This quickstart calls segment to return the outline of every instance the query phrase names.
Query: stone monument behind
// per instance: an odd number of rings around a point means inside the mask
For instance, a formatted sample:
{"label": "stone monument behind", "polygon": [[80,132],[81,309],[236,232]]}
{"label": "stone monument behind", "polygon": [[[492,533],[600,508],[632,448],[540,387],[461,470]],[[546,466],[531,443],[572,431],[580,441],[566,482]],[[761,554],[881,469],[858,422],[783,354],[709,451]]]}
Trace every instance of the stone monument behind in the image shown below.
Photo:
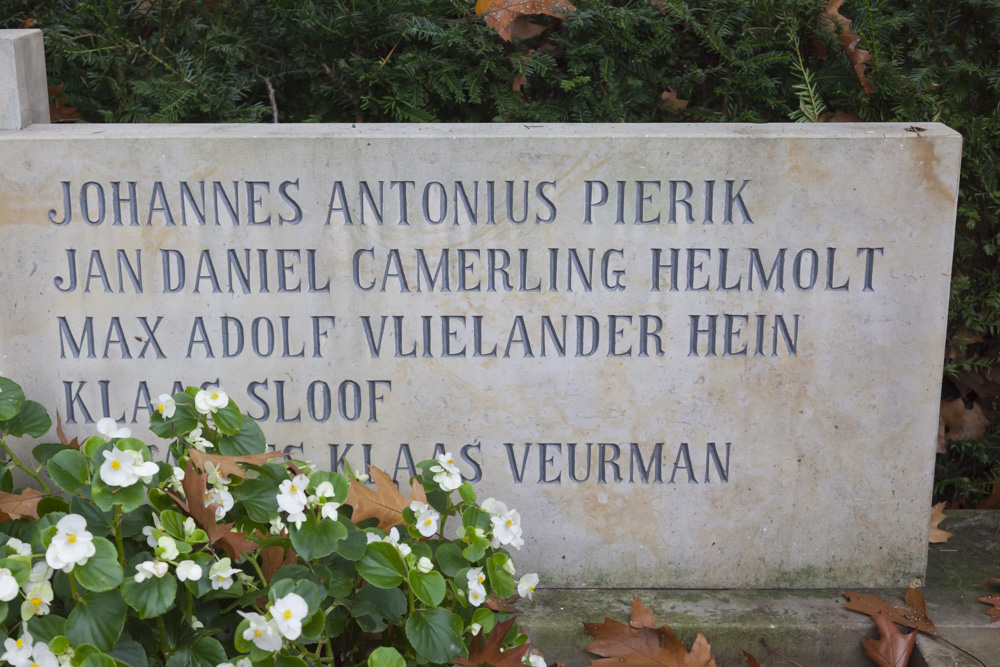
{"label": "stone monument behind", "polygon": [[[205,382],[220,385],[260,424],[273,446],[330,467],[378,465],[404,483],[419,460],[450,451],[482,497],[496,496],[522,512],[526,544],[518,561],[549,585],[670,588],[900,586],[923,576],[961,147],[960,135],[939,124],[751,125],[46,125],[20,107],[6,116],[0,138],[0,225],[4,226],[2,371],[61,416],[67,432],[89,435],[100,417],[113,416],[142,437],[156,396]],[[36,80],[41,59],[8,54],[18,82]]]}

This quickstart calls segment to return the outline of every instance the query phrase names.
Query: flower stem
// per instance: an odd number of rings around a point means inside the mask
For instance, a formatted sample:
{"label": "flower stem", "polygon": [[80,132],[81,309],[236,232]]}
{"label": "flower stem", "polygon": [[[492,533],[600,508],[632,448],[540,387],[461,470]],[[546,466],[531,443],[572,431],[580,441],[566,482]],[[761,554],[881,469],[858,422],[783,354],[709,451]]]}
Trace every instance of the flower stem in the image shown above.
{"label": "flower stem", "polygon": [[51,489],[45,482],[38,473],[22,463],[18,457],[13,452],[6,442],[6,438],[0,438],[0,445],[6,453],[11,461],[15,466],[23,471],[38,483],[44,493],[50,493]]}
{"label": "flower stem", "polygon": [[75,579],[75,573],[71,571],[68,574],[68,578],[70,585],[71,593],[74,600],[79,600],[79,596]]}
{"label": "flower stem", "polygon": [[121,523],[122,523],[122,506],[119,504],[114,504],[114,522],[115,536],[119,562],[123,568],[126,564]]}
{"label": "flower stem", "polygon": [[256,560],[256,556],[251,557],[246,558],[253,566],[260,580],[261,584],[260,588],[264,588],[267,586],[268,582]]}
{"label": "flower stem", "polygon": [[169,656],[170,650],[167,638],[166,628],[163,615],[159,615],[157,618],[157,625],[160,635],[160,643],[161,651],[163,654],[164,662]]}

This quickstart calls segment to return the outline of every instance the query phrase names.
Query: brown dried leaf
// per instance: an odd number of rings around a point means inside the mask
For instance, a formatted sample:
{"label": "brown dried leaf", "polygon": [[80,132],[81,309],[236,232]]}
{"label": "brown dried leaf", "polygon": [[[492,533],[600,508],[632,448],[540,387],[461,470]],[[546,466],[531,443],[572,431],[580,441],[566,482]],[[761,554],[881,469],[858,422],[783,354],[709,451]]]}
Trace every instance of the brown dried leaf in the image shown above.
{"label": "brown dried leaf", "polygon": [[1000,510],[1000,479],[994,483],[994,484],[990,495],[976,505],[975,509],[984,510]]}
{"label": "brown dried leaf", "polygon": [[1000,621],[1000,594],[990,594],[984,597],[978,598],[979,601],[993,606],[993,607],[984,613],[988,615],[991,623],[998,621]]}
{"label": "brown dried leaf", "polygon": [[584,650],[602,656],[601,660],[592,661],[591,667],[621,667],[622,663],[627,667],[716,667],[709,644],[703,634],[699,633],[690,652],[665,623],[660,629],[652,627],[652,612],[634,596],[630,624],[626,625],[608,618],[602,623],[584,623],[584,630],[594,637],[594,641]]}
{"label": "brown dried leaf", "polygon": [[511,23],[510,28],[511,36],[520,40],[527,40],[536,37],[541,34],[546,30],[546,26],[531,22],[527,17],[522,15],[517,18]]}
{"label": "brown dried leaf", "polygon": [[266,581],[268,584],[276,572],[285,566],[295,564],[297,560],[297,556],[295,552],[291,550],[286,550],[280,546],[275,545],[260,550],[261,564],[261,569]]}
{"label": "brown dried leaf", "polygon": [[497,30],[499,36],[506,41],[511,41],[516,29],[525,30],[522,23],[520,28],[513,25],[518,19],[525,16],[542,14],[560,18],[577,9],[567,0],[478,0],[475,9],[477,15],[482,15],[484,20],[487,25]]}
{"label": "brown dried leaf", "polygon": [[378,529],[387,530],[403,522],[402,511],[415,500],[426,503],[426,497],[422,484],[416,479],[411,480],[412,486],[409,499],[405,498],[396,487],[390,476],[375,466],[370,466],[369,471],[371,477],[378,487],[376,492],[355,480],[351,480],[348,498],[345,503],[353,507],[352,522],[357,523],[372,517],[379,518]]}
{"label": "brown dried leaf", "polygon": [[902,634],[898,628],[886,615],[880,613],[875,615],[874,619],[880,634],[880,639],[866,639],[862,641],[865,654],[881,667],[907,667],[911,655],[914,649],[917,633]]}
{"label": "brown dried leaf", "polygon": [[0,523],[9,520],[13,520],[22,518],[39,519],[36,508],[39,501],[45,496],[40,491],[30,488],[26,488],[18,493],[9,493],[0,491]]}
{"label": "brown dried leaf", "polygon": [[530,642],[506,651],[502,650],[502,641],[515,622],[516,618],[511,618],[503,623],[496,625],[484,643],[482,628],[471,640],[467,658],[456,657],[453,664],[468,667],[475,667],[488,665],[492,667],[523,667],[523,657],[530,647]]}
{"label": "brown dried leaf", "polygon": [[247,539],[244,533],[232,530],[234,523],[218,524],[215,517],[216,502],[205,506],[205,498],[207,490],[207,474],[198,471],[193,461],[189,459],[182,484],[187,502],[183,501],[171,491],[165,491],[188,516],[192,517],[207,534],[211,545],[222,549],[229,556],[235,560],[243,553],[250,553],[259,548],[257,544]]}
{"label": "brown dried leaf", "polygon": [[504,600],[499,599],[495,592],[491,591],[489,598],[485,602],[484,604],[489,610],[517,614],[521,612],[512,604],[520,597],[516,595]]}
{"label": "brown dried leaf", "polygon": [[38,22],[36,18],[35,18],[33,14],[29,14],[25,19],[22,25],[22,29],[29,29],[35,26]]}
{"label": "brown dried leaf", "polygon": [[526,77],[523,73],[519,73],[514,79],[512,86],[512,90],[517,92],[521,91],[526,84]]}
{"label": "brown dried leaf", "polygon": [[873,616],[879,613],[886,615],[890,620],[904,626],[916,629],[936,637],[940,636],[934,624],[926,615],[926,608],[923,595],[911,587],[905,596],[905,607],[893,607],[876,595],[867,593],[863,594],[854,592],[842,593],[849,600],[844,606],[849,609]]}
{"label": "brown dried leaf", "polygon": [[761,667],[760,662],[751,654],[745,651],[741,651],[746,659],[746,662],[749,667]]}
{"label": "brown dried leaf", "polygon": [[71,449],[80,450],[80,445],[77,437],[70,441],[68,440],[62,428],[61,419],[61,415],[57,409],[57,434],[61,443]]}
{"label": "brown dried leaf", "polygon": [[930,527],[929,542],[932,544],[946,543],[953,534],[943,530],[937,526],[948,516],[944,514],[943,509],[946,504],[945,502],[941,502],[932,507],[930,522]]}
{"label": "brown dried leaf", "polygon": [[944,420],[945,428],[945,436],[947,440],[956,440],[968,438],[978,438],[982,436],[989,425],[989,421],[978,402],[973,404],[971,408],[966,408],[963,398],[957,398],[950,401],[945,400],[941,402],[940,417]]}
{"label": "brown dried leaf", "polygon": [[661,100],[665,106],[678,110],[685,110],[689,103],[689,100],[679,99],[675,90],[669,88],[661,93]]}
{"label": "brown dried leaf", "polygon": [[188,453],[189,459],[195,463],[200,470],[205,471],[205,462],[211,462],[219,474],[226,476],[234,476],[245,479],[247,473],[236,464],[243,463],[254,465],[263,465],[273,458],[290,456],[289,454],[280,452],[264,452],[259,454],[239,456],[227,456],[202,452],[192,447]]}
{"label": "brown dried leaf", "polygon": [[841,15],[838,11],[844,0],[829,0],[825,8],[823,17],[826,29],[831,34],[835,36],[840,43],[844,52],[855,71],[856,75],[866,94],[870,94],[874,91],[871,83],[866,79],[867,69],[866,63],[871,59],[871,54],[866,50],[858,49],[857,44],[862,40],[860,36],[850,31],[851,21]]}

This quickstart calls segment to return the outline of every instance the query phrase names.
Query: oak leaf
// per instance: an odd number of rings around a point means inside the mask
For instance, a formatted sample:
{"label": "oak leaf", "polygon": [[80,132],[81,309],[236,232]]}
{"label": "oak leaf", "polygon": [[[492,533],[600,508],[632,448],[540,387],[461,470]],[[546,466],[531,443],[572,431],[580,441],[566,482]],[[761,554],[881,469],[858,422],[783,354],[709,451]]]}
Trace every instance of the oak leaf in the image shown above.
{"label": "oak leaf", "polygon": [[205,499],[207,488],[207,474],[198,470],[193,461],[189,458],[182,484],[185,494],[186,502],[170,491],[165,491],[188,516],[192,517],[199,526],[205,531],[212,546],[220,548],[231,558],[235,560],[243,553],[253,553],[259,546],[248,539],[244,533],[233,530],[234,523],[218,524],[215,515],[216,503],[210,503],[206,508]]}
{"label": "oak leaf", "polygon": [[704,635],[699,632],[690,652],[666,624],[658,628],[653,627],[652,612],[634,595],[629,625],[606,618],[603,623],[584,623],[584,630],[595,638],[584,650],[602,656],[601,660],[592,661],[591,667],[621,667],[622,663],[627,667],[716,667],[716,663],[711,656],[711,649]]}
{"label": "oak leaf", "polygon": [[[482,15],[486,24],[495,29],[500,37],[506,41],[512,41],[512,37],[526,38],[540,34],[525,17],[531,15],[538,15],[542,14],[560,18],[577,9],[567,0],[478,0],[475,9],[477,15]],[[519,23],[522,18],[526,19]]]}
{"label": "oak leaf", "polygon": [[0,522],[22,518],[39,519],[36,508],[39,501],[46,496],[39,491],[31,488],[26,488],[18,493],[0,492]]}
{"label": "oak leaf", "polygon": [[75,437],[72,441],[68,440],[63,430],[61,422],[61,415],[57,409],[57,434],[61,443],[71,449],[80,450],[79,438]]}
{"label": "oak leaf", "polygon": [[881,638],[877,640],[871,638],[861,641],[865,654],[881,667],[907,667],[911,655],[914,650],[917,632],[906,634],[901,633],[897,626],[884,614],[878,613],[873,617]]}
{"label": "oak leaf", "polygon": [[842,593],[849,600],[844,606],[849,609],[873,616],[879,613],[883,614],[893,621],[907,627],[913,628],[936,637],[940,636],[933,622],[927,617],[924,596],[911,587],[905,596],[903,607],[894,607],[876,595],[868,593],[863,594],[854,592]]}
{"label": "oak leaf", "polygon": [[515,614],[520,613],[519,610],[514,607],[513,604],[519,597],[517,594],[507,599],[500,599],[494,591],[491,591],[490,595],[484,604],[489,610]]}
{"label": "oak leaf", "polygon": [[269,583],[273,576],[284,566],[295,564],[297,560],[297,553],[291,550],[286,551],[283,547],[275,545],[260,550],[261,564],[261,569],[265,579],[265,583]]}
{"label": "oak leaf", "polygon": [[944,501],[933,506],[931,511],[929,541],[932,544],[946,543],[953,533],[945,531],[938,527],[941,522],[948,517],[943,513],[943,509],[946,504]]}
{"label": "oak leaf", "polygon": [[352,522],[358,523],[373,516],[379,520],[378,529],[387,530],[403,522],[402,511],[414,501],[427,502],[422,484],[416,479],[411,480],[412,485],[409,500],[402,495],[389,475],[375,466],[369,466],[369,474],[378,487],[377,491],[368,488],[356,480],[351,481],[346,503],[353,507]]}
{"label": "oak leaf", "polygon": [[665,106],[678,110],[685,110],[689,103],[689,100],[684,100],[679,98],[675,90],[669,88],[661,93],[661,100]]}
{"label": "oak leaf", "polygon": [[467,658],[456,657],[453,663],[465,667],[476,667],[488,665],[492,667],[523,667],[523,657],[530,647],[530,641],[516,647],[504,651],[502,647],[504,638],[517,619],[511,618],[506,621],[495,626],[484,642],[482,628],[471,640]]}
{"label": "oak leaf", "polygon": [[992,608],[983,613],[988,615],[991,623],[998,621],[1000,621],[1000,594],[991,594],[977,599],[981,602],[992,605]]}
{"label": "oak leaf", "polygon": [[982,407],[977,403],[973,403],[971,408],[966,408],[964,398],[942,401],[940,411],[940,418],[945,428],[944,436],[946,441],[982,437],[989,424],[989,420],[984,413]]}
{"label": "oak leaf", "polygon": [[263,465],[273,458],[290,456],[289,454],[280,452],[265,452],[251,455],[235,456],[229,456],[207,453],[191,448],[188,453],[189,459],[204,472],[206,462],[211,462],[221,476],[234,476],[245,479],[247,477],[246,472],[237,464],[242,463],[253,465]]}
{"label": "oak leaf", "polygon": [[857,48],[857,44],[861,41],[861,37],[850,31],[851,21],[840,14],[839,10],[844,0],[829,0],[823,11],[823,18],[826,30],[837,38],[848,60],[853,67],[856,75],[866,94],[872,94],[873,88],[866,76],[868,70],[866,63],[871,59],[871,55],[868,51]]}
{"label": "oak leaf", "polygon": [[744,650],[742,653],[746,660],[746,664],[750,667],[761,667],[760,663],[753,655],[749,653]]}

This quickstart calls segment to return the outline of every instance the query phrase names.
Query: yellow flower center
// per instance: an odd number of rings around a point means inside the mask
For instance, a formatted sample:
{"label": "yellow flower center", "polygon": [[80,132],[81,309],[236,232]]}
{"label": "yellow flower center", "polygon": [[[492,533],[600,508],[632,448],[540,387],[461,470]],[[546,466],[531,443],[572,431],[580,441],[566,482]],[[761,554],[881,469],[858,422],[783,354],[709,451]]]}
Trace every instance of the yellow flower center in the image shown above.
{"label": "yellow flower center", "polygon": [[292,615],[292,614],[290,610],[286,610],[285,612],[284,610],[283,617],[286,619],[291,619]]}
{"label": "yellow flower center", "polygon": [[478,579],[479,583],[483,583],[485,580],[485,576],[481,574],[478,577]]}
{"label": "yellow flower center", "polygon": [[37,662],[30,664],[30,667],[39,667],[38,663]]}
{"label": "yellow flower center", "polygon": [[68,543],[75,543],[77,540],[77,536],[74,534],[68,534],[67,539]]}
{"label": "yellow flower center", "polygon": [[111,463],[111,468],[115,470],[116,470],[120,469],[121,465],[121,463],[117,460],[113,460]]}
{"label": "yellow flower center", "polygon": [[212,399],[215,400],[219,398],[219,396],[217,393],[213,393],[215,394],[212,394]]}
{"label": "yellow flower center", "polygon": [[513,523],[514,522],[510,519],[509,518],[506,522],[506,523],[507,526],[511,526]]}
{"label": "yellow flower center", "polygon": [[16,640],[16,646],[17,648],[21,648],[23,645],[23,639],[20,639],[20,638]]}
{"label": "yellow flower center", "polygon": [[157,409],[161,414],[164,410],[164,405],[162,404],[158,404],[157,407]]}
{"label": "yellow flower center", "polygon": [[[41,606],[43,603],[41,599],[37,597],[36,597],[34,598],[33,598],[29,601],[33,606],[37,608]],[[20,648],[20,643],[19,646]]]}
{"label": "yellow flower center", "polygon": [[262,636],[263,634],[259,629],[255,629],[254,632],[254,636],[258,638]]}
{"label": "yellow flower center", "polygon": [[432,523],[433,523],[431,519],[427,519],[426,521],[425,519],[425,525],[432,525]]}
{"label": "yellow flower center", "polygon": [[454,465],[454,460],[452,459],[448,459],[447,463],[451,465]]}
{"label": "yellow flower center", "polygon": [[473,599],[477,599],[479,598],[479,594],[477,592],[473,592]]}
{"label": "yellow flower center", "polygon": [[536,587],[532,586],[528,588],[530,592],[534,592]]}
{"label": "yellow flower center", "polygon": [[297,493],[298,491],[297,486],[293,484],[291,485],[290,486],[290,492],[293,493]]}

